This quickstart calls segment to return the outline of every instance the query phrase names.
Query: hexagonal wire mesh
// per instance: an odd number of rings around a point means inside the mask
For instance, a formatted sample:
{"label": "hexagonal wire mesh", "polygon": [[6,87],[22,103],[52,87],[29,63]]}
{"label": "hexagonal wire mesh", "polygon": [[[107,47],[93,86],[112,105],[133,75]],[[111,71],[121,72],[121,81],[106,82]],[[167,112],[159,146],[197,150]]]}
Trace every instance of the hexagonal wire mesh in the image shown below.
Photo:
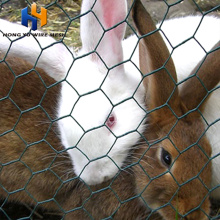
{"label": "hexagonal wire mesh", "polygon": [[[202,62],[189,78],[190,69],[177,84],[167,64],[170,54],[160,66],[149,72],[136,83],[135,87],[129,95],[114,98],[105,86],[105,82],[109,80],[115,69],[123,71],[120,66],[128,62],[132,64],[131,69],[140,77],[141,73],[137,69],[138,64],[133,59],[135,51],[131,51],[130,56],[118,63],[109,64],[105,52],[100,51],[98,47],[107,32],[118,27],[118,24],[104,30],[94,48],[77,55],[69,48],[65,44],[77,46],[81,43],[70,42],[77,38],[73,34],[79,35],[77,19],[92,13],[101,25],[103,24],[95,10],[89,9],[85,14],[79,15],[79,1],[38,1],[38,4],[48,9],[48,20],[58,24],[57,33],[57,41],[49,40],[49,44],[44,44],[45,36],[35,38],[33,30],[29,37],[8,35],[6,43],[0,42],[1,70],[0,106],[1,110],[0,121],[0,156],[1,170],[0,174],[1,212],[1,219],[114,219],[160,219],[158,212],[165,219],[181,219],[188,215],[193,219],[201,219],[205,216],[211,219],[219,219],[218,208],[209,215],[208,198],[214,188],[209,189],[210,177],[210,164],[211,160],[218,162],[218,150],[213,151],[212,157],[206,147],[205,132],[212,133],[216,136],[219,117],[213,109],[215,120],[208,118],[210,108],[199,108],[210,93],[217,94],[219,87],[209,88],[205,82],[197,76],[199,69],[206,61]],[[148,84],[152,82],[150,77],[160,74],[161,69],[165,69],[172,88],[165,102],[159,105],[147,101],[143,105],[143,100],[137,96],[141,93],[144,98],[142,82]],[[207,50],[197,38],[196,33],[200,27],[203,19],[219,9],[219,3],[203,12],[199,4],[192,0],[193,8],[202,16],[192,34],[176,45],[172,45],[171,54],[174,56],[179,47],[194,39],[202,50],[201,54],[196,57],[197,64],[203,56],[208,57],[219,49],[211,49],[219,40],[219,21],[216,25],[216,34],[217,40]],[[198,80],[188,85],[195,87],[199,84],[205,94],[196,106],[187,105],[188,113],[180,114],[172,102],[178,88],[182,86],[183,90],[193,91],[194,90],[183,86],[190,78]],[[76,82],[71,80],[71,75],[76,73],[72,70],[81,64],[81,69],[89,72],[93,70],[88,61],[89,55],[94,60],[98,59],[100,67],[106,71],[104,76],[95,78],[96,86],[89,87],[89,83],[94,81],[88,74],[88,84],[82,89],[79,84],[85,83],[85,77]],[[9,0],[1,1],[2,17],[9,21],[13,18],[18,22],[22,7],[31,6],[31,1],[21,1],[17,12],[7,13],[17,6],[18,1]],[[71,134],[77,137],[68,147],[61,146],[65,142],[58,130],[58,123],[67,117],[80,132]],[[103,181],[101,172],[95,175],[96,168],[90,168],[90,164],[106,158],[101,165],[106,169],[120,170],[111,180],[98,184]],[[65,106],[63,114],[57,116],[56,110],[60,97],[61,84],[66,84],[67,95],[72,98],[65,100],[70,106]],[[119,123],[121,116],[125,115],[125,122],[135,113],[136,125],[121,132],[114,130],[115,123]],[[160,1],[152,3],[165,7],[163,19],[173,15],[167,13],[177,6],[181,8],[183,1]],[[96,104],[100,108],[104,94],[106,105],[110,106],[101,121],[97,122],[102,112],[96,117]],[[116,149],[116,155],[123,158],[123,164],[111,152],[125,141],[128,136],[135,140],[130,147],[124,144],[126,149],[121,150]],[[120,87],[128,88],[126,78],[118,79],[110,85],[116,90]],[[133,34],[137,32],[128,18],[131,11],[130,6],[128,12],[124,19],[119,21],[126,23]],[[154,121],[154,117],[165,114],[170,120],[164,128],[164,122]],[[87,104],[84,106],[89,114],[83,115],[84,110],[79,107],[83,98],[90,97],[95,94],[92,100],[86,100]],[[104,131],[100,129],[104,129],[111,138],[110,143],[102,139],[103,132],[89,136],[94,131]],[[84,168],[73,169],[71,159],[76,160],[74,165],[82,163]],[[91,152],[98,142],[101,147],[98,151],[94,149],[95,156]],[[26,204],[17,211],[17,206],[13,202]],[[218,138],[209,141],[212,145],[217,146]],[[114,110],[122,108],[121,115],[115,115]],[[192,119],[190,115],[194,115],[194,107],[199,115]],[[192,101],[196,94],[190,94],[187,99]],[[132,101],[132,109],[129,113],[129,105],[125,104]],[[132,49],[137,50],[138,37]],[[17,55],[32,63],[13,57]],[[0,34],[4,34],[4,28],[0,22],[1,27]],[[44,29],[49,35],[54,29]],[[82,142],[92,148],[88,150],[83,146]],[[54,76],[54,72],[60,71],[62,75]],[[145,71],[145,66],[140,64],[141,71]],[[166,37],[172,43],[172,35]],[[17,44],[22,52],[16,52]],[[150,99],[154,99],[150,95],[145,96]],[[197,156],[192,152],[196,148]],[[131,41],[127,41],[126,46],[130,45]],[[186,64],[181,59],[181,66]],[[190,205],[183,208],[181,204]],[[175,66],[180,64],[174,60]],[[85,118],[78,117],[81,113]],[[36,48],[29,53],[30,48]],[[63,56],[59,57],[61,49]],[[35,41],[27,42],[30,38]],[[179,162],[181,166],[175,168]],[[14,28],[12,33],[17,33]],[[66,62],[64,67],[61,62]],[[105,163],[110,166],[105,168]],[[215,183],[215,188],[220,186]],[[134,132],[137,136],[131,136]],[[104,154],[102,148],[106,149]],[[166,89],[161,91],[166,93]]]}

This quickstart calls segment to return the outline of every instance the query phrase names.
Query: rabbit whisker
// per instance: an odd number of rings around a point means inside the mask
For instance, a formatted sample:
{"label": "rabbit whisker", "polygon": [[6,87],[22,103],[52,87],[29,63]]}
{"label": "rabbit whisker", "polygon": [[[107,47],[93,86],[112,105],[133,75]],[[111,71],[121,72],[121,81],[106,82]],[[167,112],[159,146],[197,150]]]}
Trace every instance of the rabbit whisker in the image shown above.
{"label": "rabbit whisker", "polygon": [[53,153],[45,155],[38,159],[44,160],[51,159],[51,158],[55,158],[57,154],[56,153]]}
{"label": "rabbit whisker", "polygon": [[122,171],[130,175],[133,175],[133,173],[129,172],[128,169],[126,169]]}
{"label": "rabbit whisker", "polygon": [[51,168],[56,169],[54,168],[60,167],[60,168],[66,165],[72,165],[68,162],[70,161],[63,161],[59,162],[56,162],[52,164]]}
{"label": "rabbit whisker", "polygon": [[131,155],[131,157],[134,156],[139,156],[143,158],[148,158],[154,160],[155,161],[157,160],[153,157],[149,156],[145,154],[145,155],[137,153],[135,153]]}
{"label": "rabbit whisker", "polygon": [[[142,162],[154,169],[154,167],[150,164],[143,160],[139,161],[139,163]],[[133,158],[140,160],[138,157],[133,156]]]}

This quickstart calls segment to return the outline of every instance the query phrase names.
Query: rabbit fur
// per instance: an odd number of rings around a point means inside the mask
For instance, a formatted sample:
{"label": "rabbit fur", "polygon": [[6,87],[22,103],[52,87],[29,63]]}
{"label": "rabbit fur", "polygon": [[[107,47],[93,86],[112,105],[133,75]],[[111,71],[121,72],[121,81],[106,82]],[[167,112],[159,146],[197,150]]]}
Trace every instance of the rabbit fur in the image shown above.
{"label": "rabbit fur", "polygon": [[[68,48],[61,42],[56,42],[52,37],[38,37],[36,42],[36,37],[31,36],[22,38],[11,43],[17,37],[3,37],[3,33],[15,32],[20,33],[30,32],[26,27],[1,20],[0,25],[2,33],[0,39],[1,51],[5,53],[9,50],[9,55],[18,55],[33,64],[37,61],[37,66],[43,69],[57,81],[64,79],[68,82],[63,82],[58,110],[59,117],[63,117],[59,124],[62,143],[67,148],[72,148],[70,152],[76,174],[89,184],[97,184],[113,176],[123,164],[129,149],[141,138],[138,133],[144,131],[144,105],[142,97],[143,91],[140,74],[135,66],[130,61],[109,71],[103,63],[103,60],[109,68],[121,61],[126,61],[130,59],[138,66],[138,58],[137,37],[133,36],[123,41],[125,27],[125,23],[120,24],[115,31],[110,31],[105,35],[97,48],[98,56],[94,53],[84,56],[94,50],[103,32],[101,27],[91,12],[81,18],[81,28],[82,48],[77,55],[73,53],[72,49]],[[213,16],[187,16],[189,17],[172,19],[157,25],[163,30],[163,37],[172,55],[177,71],[178,80],[182,81],[193,69],[205,54],[205,51],[209,51],[219,39],[220,25],[220,19]],[[122,1],[106,6],[97,1],[93,9],[100,20],[105,30],[126,19],[126,2]],[[81,15],[93,7],[94,1],[83,1]],[[116,121],[113,131],[106,126],[107,118],[113,118]],[[114,12],[105,22],[103,15],[109,6]],[[213,101],[217,96],[212,96],[207,103],[207,109],[211,108]],[[210,117],[208,110],[204,110],[205,117]],[[129,99],[121,105],[116,105],[125,99]],[[180,43],[191,37],[192,38],[183,44]],[[94,91],[102,86],[102,91]],[[108,154],[114,161],[104,156]],[[105,83],[102,85],[103,79],[107,76]],[[200,28],[195,32],[201,20]],[[203,46],[204,50],[199,45],[196,40]],[[87,94],[90,90],[95,92]],[[165,40],[165,35],[170,41]],[[79,100],[79,95],[84,95]],[[105,42],[111,42],[112,46]],[[121,137],[116,140],[115,136]],[[74,111],[71,110],[75,104]],[[48,47],[51,43],[54,46]],[[41,47],[43,50],[41,55]]]}
{"label": "rabbit fur", "polygon": [[[211,184],[211,171],[212,161],[210,158],[212,149],[208,139],[205,135],[207,126],[204,125],[204,118],[201,117],[201,111],[209,100],[212,90],[216,87],[220,80],[219,68],[220,62],[220,42],[216,43],[204,59],[193,69],[189,78],[179,86],[181,84],[176,84],[177,80],[177,76],[174,65],[167,47],[159,33],[155,32],[156,28],[149,15],[139,0],[136,0],[133,9],[133,19],[139,33],[142,37],[139,43],[139,52],[140,68],[144,77],[143,83],[146,91],[146,105],[149,112],[147,117],[148,125],[144,133],[143,140],[135,151],[133,155],[142,155],[136,158],[137,163],[134,169],[136,174],[136,184],[137,190],[141,195],[142,200],[152,208],[157,210],[164,219],[174,219],[178,218],[187,219],[207,219],[210,207],[208,199],[209,192],[209,188]],[[192,188],[199,189],[199,191],[191,190]]]}
{"label": "rabbit fur", "polygon": [[[82,39],[84,37],[82,50],[75,59],[68,49],[61,43],[54,44],[51,50],[55,48],[52,53],[56,55],[56,60],[59,64],[48,68],[50,72],[57,72],[62,73],[65,80],[62,85],[58,109],[60,135],[63,145],[68,149],[72,159],[75,173],[81,177],[86,183],[91,185],[100,183],[107,179],[112,178],[122,166],[130,148],[137,142],[144,129],[144,102],[142,94],[141,79],[140,74],[135,67],[135,72],[139,74],[139,78],[135,77],[135,73],[130,74],[126,72],[124,64],[110,70],[112,64],[114,65],[123,60],[123,51],[121,47],[121,43],[124,33],[126,25],[123,24],[118,27],[118,31],[103,38],[103,42],[100,44],[108,45],[105,50],[99,49],[99,56],[94,53],[90,55],[84,56],[90,49],[94,50],[98,39],[103,32],[95,18],[91,14],[93,24],[97,28],[96,32],[88,28],[92,26],[86,21],[84,25],[87,32],[96,33],[93,37],[90,33],[91,39],[94,39],[94,45],[91,45],[92,42],[86,42],[86,37],[81,33]],[[125,19],[126,13],[125,9],[123,13],[119,13],[119,9],[117,4],[111,6],[117,8],[108,19],[117,18],[112,25],[117,24],[121,19],[121,14]],[[12,44],[9,54],[16,55],[18,47],[25,49],[23,41],[18,40],[14,44],[22,44],[18,46]],[[37,43],[33,44],[34,37],[26,37],[28,48],[30,44],[28,57],[35,49]],[[37,44],[37,52],[35,58],[27,58],[25,55],[23,58],[33,63],[38,57],[40,48]],[[49,52],[45,52],[44,57],[39,59],[40,67],[44,66],[45,61],[49,55]],[[42,41],[41,47],[45,48],[50,40],[53,44],[55,42],[49,37],[46,42]],[[86,11],[92,2],[86,0],[82,6]],[[97,5],[96,11],[102,11],[103,5],[100,0]],[[112,43],[118,51],[110,53]],[[5,37],[3,37],[3,44],[10,41]],[[112,53],[116,54],[121,53],[118,57],[112,56]],[[8,48],[4,46],[2,51],[6,52]],[[72,65],[69,71],[66,63]],[[58,75],[54,80],[63,79]],[[110,66],[107,68],[103,63],[103,61]],[[126,8],[126,1],[121,5]],[[100,56],[103,57],[107,55],[102,62]],[[108,37],[112,37],[112,42],[109,41]],[[64,58],[65,63],[59,61]],[[19,32],[24,29],[19,27]],[[52,64],[50,57],[48,62]],[[7,32],[3,27],[2,31]],[[67,72],[71,73],[66,76]],[[109,53],[105,52],[109,49]],[[81,22],[84,22],[82,17]],[[140,89],[137,89],[139,85]]]}

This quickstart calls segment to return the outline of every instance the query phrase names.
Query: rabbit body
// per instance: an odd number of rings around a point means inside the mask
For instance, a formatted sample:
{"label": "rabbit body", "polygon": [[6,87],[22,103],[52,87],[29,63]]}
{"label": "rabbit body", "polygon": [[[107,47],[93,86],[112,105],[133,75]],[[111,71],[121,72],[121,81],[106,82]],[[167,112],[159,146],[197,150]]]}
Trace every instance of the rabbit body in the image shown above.
{"label": "rabbit body", "polygon": [[[219,111],[220,113],[220,89],[218,88],[211,94],[209,99],[203,111],[203,117],[206,119],[210,126],[206,134],[212,148],[212,158],[213,156],[212,163],[212,188],[216,188],[215,187],[220,185],[220,177],[219,173],[220,155],[219,157],[220,149],[220,144],[219,146],[220,140],[219,135],[220,125],[219,120],[220,116]],[[219,187],[212,193],[212,197],[216,199],[220,199],[220,191]]]}
{"label": "rabbit body", "polygon": [[[10,22],[0,18],[0,26],[1,28],[0,33],[1,55],[5,55],[7,53],[11,56],[19,56],[29,62],[33,64],[37,62],[37,66],[43,69],[53,78],[58,81],[63,79],[72,61],[72,57],[71,53],[63,44],[58,42],[53,38],[40,31],[36,30],[31,32],[30,29],[22,25]],[[38,37],[37,34],[41,35],[43,36]]]}
{"label": "rabbit body", "polygon": [[[202,59],[212,48],[219,40],[220,26],[220,18],[213,16],[204,16],[204,18],[201,16],[188,16],[166,20],[162,23],[157,24],[156,27],[162,30],[161,34],[172,56],[175,66],[177,72],[178,82],[180,82],[185,79],[194,68]],[[139,51],[137,46],[138,40],[136,36],[132,35],[123,41],[124,54],[125,60],[129,59],[132,55],[132,61],[138,65],[139,65]],[[136,52],[133,54],[134,50]]]}
{"label": "rabbit body", "polygon": [[[63,82],[58,110],[58,116],[64,118],[59,123],[62,143],[67,148],[73,148],[70,152],[76,174],[89,184],[95,184],[112,177],[122,165],[131,146],[138,142],[140,135],[137,133],[143,131],[144,106],[143,101],[143,91],[140,74],[136,67],[130,61],[120,66],[109,71],[98,56],[94,59],[92,54],[81,58],[91,48],[95,49],[95,45],[91,46],[89,40],[85,45],[77,55],[66,48],[62,43],[56,42],[50,37],[38,37],[39,44],[33,37],[25,37],[13,42],[9,51],[9,55],[17,55],[34,64],[40,55],[37,66],[41,67],[51,76],[56,80],[61,80],[65,78],[67,72],[67,82]],[[190,16],[183,18],[178,18],[165,21],[157,26],[162,28],[164,39],[171,53],[173,47],[176,47],[172,55],[177,71],[178,81],[182,81],[192,70],[205,54],[205,52],[196,41],[200,43],[206,51],[209,51],[212,47],[219,39],[220,19],[213,16],[205,16],[202,20],[202,16]],[[138,66],[139,62],[137,43],[139,38],[132,36],[122,42],[123,51],[117,51],[117,53],[123,53],[124,58],[120,55],[118,59],[126,61],[130,59]],[[12,29],[19,33],[27,33],[28,29],[20,25],[1,20],[0,21],[1,30],[5,33],[10,33]],[[117,121],[113,134],[106,125],[107,120],[112,114]],[[10,42],[6,37],[1,36],[0,40],[2,51],[6,52],[9,48]],[[99,54],[110,54],[105,56],[105,62],[111,62],[118,63],[108,57],[115,57],[115,52],[111,52],[106,53],[107,47]],[[212,108],[213,99],[218,99],[218,95],[213,94],[207,103],[207,109]],[[96,27],[96,36],[98,40],[102,32],[94,20],[92,28]],[[88,31],[86,22],[82,27],[81,36],[85,30]],[[210,116],[209,111],[205,109],[204,113],[205,118]],[[213,154],[214,155],[218,152],[218,148],[215,143]],[[121,35],[120,41],[123,38],[124,26],[120,29]],[[121,41],[112,43],[121,48]],[[195,34],[195,37],[182,44],[181,43]],[[201,20],[202,22],[197,32],[195,31]],[[120,105],[116,105],[125,99],[129,99]],[[213,132],[207,132],[211,135],[209,139],[213,139]],[[97,6],[96,12],[100,10],[101,6]],[[105,156],[107,153],[114,161]],[[43,52],[40,56],[41,51],[40,47],[44,48]],[[85,11],[90,8],[86,4]],[[164,36],[164,34],[169,39],[169,43]],[[212,116],[216,119],[216,112]],[[105,84],[102,83],[106,76]],[[116,137],[121,136],[116,142]],[[53,46],[47,48],[51,43]],[[127,132],[130,134],[122,136]],[[12,41],[15,38],[9,37]],[[217,179],[215,175],[212,179]],[[94,91],[90,94],[86,94],[92,91]],[[214,131],[218,129],[213,127]],[[97,40],[92,44],[96,44]],[[134,132],[137,128],[138,132]],[[83,96],[78,100],[81,95]]]}

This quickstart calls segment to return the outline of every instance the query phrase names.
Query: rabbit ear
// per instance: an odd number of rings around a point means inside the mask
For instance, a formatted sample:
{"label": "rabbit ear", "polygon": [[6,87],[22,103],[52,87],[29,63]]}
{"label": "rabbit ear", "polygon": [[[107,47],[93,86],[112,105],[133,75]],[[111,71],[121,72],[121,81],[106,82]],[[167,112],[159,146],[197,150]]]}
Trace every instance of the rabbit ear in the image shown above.
{"label": "rabbit ear", "polygon": [[[176,114],[180,109],[180,101],[176,84],[177,78],[175,68],[169,52],[159,32],[155,31],[156,27],[150,16],[142,4],[140,0],[136,0],[133,7],[132,12],[133,19],[137,29],[139,33],[142,37],[139,44],[140,55],[140,69],[144,75],[145,74],[155,71],[154,73],[149,75],[145,77],[143,82],[145,87],[146,93],[146,103],[149,109],[154,109],[165,104],[169,99],[168,104]],[[172,112],[165,108],[161,108],[161,110],[153,113],[156,118],[153,120],[158,120],[166,118]],[[151,32],[155,32],[148,36],[143,36]],[[170,96],[171,98],[169,101]]]}
{"label": "rabbit ear", "polygon": [[220,40],[211,50],[207,55],[194,69],[191,74],[192,77],[187,80],[182,86],[180,95],[183,101],[189,110],[196,108],[200,103],[202,104],[202,108],[203,107],[205,102],[202,103],[202,101],[211,89],[213,89],[220,81]]}
{"label": "rabbit ear", "polygon": [[[126,22],[122,22],[125,20],[127,12],[127,5],[126,0],[111,0],[113,1],[105,0],[84,0],[82,4],[81,15],[82,13],[81,22],[81,31],[82,47],[84,52],[88,53],[96,49],[96,51],[98,54],[108,67],[113,66],[123,61],[122,40],[124,36],[126,26]],[[91,56],[94,61],[99,60],[95,53]],[[116,25],[118,25],[117,27],[110,30],[108,30]]]}

